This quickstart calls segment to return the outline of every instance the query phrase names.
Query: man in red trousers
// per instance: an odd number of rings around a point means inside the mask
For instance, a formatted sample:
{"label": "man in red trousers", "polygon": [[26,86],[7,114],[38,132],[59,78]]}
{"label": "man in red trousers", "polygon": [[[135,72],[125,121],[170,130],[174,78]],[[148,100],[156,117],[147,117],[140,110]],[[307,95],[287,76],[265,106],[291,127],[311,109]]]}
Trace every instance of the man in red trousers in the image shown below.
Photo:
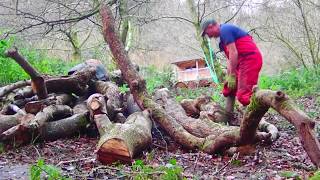
{"label": "man in red trousers", "polygon": [[226,102],[226,108],[227,112],[232,113],[234,108],[235,96],[242,105],[246,106],[250,103],[250,99],[252,95],[252,91],[253,87],[257,84],[259,75],[262,65],[262,56],[258,48],[252,38],[248,33],[248,32],[234,25],[230,24],[220,24],[213,20],[208,20],[201,24],[202,31],[201,35],[216,38],[220,37],[220,41],[219,46],[222,51],[224,51],[228,59],[227,72],[227,76],[223,91],[223,95],[227,97]]}

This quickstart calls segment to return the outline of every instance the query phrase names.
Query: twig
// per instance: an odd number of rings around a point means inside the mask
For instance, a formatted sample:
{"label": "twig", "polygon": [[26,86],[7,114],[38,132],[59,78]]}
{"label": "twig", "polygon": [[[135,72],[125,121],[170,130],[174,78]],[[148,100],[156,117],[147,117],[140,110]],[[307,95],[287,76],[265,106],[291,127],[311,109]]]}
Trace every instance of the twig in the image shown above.
{"label": "twig", "polygon": [[[120,177],[124,176],[135,175],[141,173],[141,172],[129,171],[114,167],[110,166],[97,166],[99,167],[92,168],[89,174],[91,174],[100,169],[107,169],[117,171],[121,171],[119,172],[126,173],[124,174]],[[165,172],[159,171],[155,171],[153,172],[143,172],[144,174],[149,175],[162,174]]]}
{"label": "twig", "polygon": [[56,166],[60,166],[64,164],[67,164],[75,162],[84,161],[86,160],[95,161],[95,158],[83,158],[81,159],[77,159],[66,161],[61,161],[57,164],[56,165]]}
{"label": "twig", "polygon": [[195,170],[197,166],[199,157],[200,156],[200,152],[198,152],[197,155],[193,169],[193,172],[197,172]]}
{"label": "twig", "polygon": [[153,143],[152,145],[161,149],[166,150],[167,150],[167,148],[162,146],[158,144]]}
{"label": "twig", "polygon": [[38,158],[41,158],[41,155],[35,145],[31,146],[35,149],[38,155]]}
{"label": "twig", "polygon": [[224,169],[233,161],[237,159],[239,156],[239,152],[237,153],[235,153],[232,157],[226,164],[213,174],[213,175],[217,175]]}

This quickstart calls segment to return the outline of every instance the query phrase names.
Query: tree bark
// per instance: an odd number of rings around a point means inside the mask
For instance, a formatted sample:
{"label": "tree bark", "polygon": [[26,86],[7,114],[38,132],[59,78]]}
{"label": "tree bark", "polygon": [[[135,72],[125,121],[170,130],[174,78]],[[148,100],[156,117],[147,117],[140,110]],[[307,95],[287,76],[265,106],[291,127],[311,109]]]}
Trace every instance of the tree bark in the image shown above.
{"label": "tree bark", "polygon": [[53,105],[46,107],[40,112],[36,114],[35,118],[31,120],[32,121],[28,124],[28,128],[36,130],[34,129],[37,129],[42,128],[45,124],[45,123],[59,119],[61,119],[69,116],[73,113],[71,108],[69,106],[63,105]]}
{"label": "tree bark", "polygon": [[122,113],[123,111],[122,103],[121,102],[120,91],[117,85],[111,82],[97,81],[94,83],[95,87],[95,92],[96,92],[103,95],[106,99],[106,108],[109,119],[110,119],[113,121],[118,113]]}
{"label": "tree bark", "polygon": [[33,130],[26,128],[27,125],[30,121],[31,116],[26,122],[22,122],[17,125],[12,127],[6,131],[1,134],[0,137],[1,141],[8,143],[14,142],[16,147],[25,144],[37,141],[49,140],[52,141],[60,138],[64,138],[71,137],[79,133],[84,130],[90,122],[87,116],[87,113],[79,113],[81,114],[76,114],[70,117],[51,122],[47,122],[41,129]]}
{"label": "tree bark", "polygon": [[152,123],[147,112],[141,112],[135,113],[129,116],[124,124],[116,123],[112,123],[108,117],[105,111],[106,102],[101,94],[93,94],[89,99],[87,104],[91,114],[90,115],[95,123],[99,131],[100,139],[98,144],[97,149],[98,160],[105,164],[109,164],[117,161],[121,161],[126,163],[130,163],[136,155],[140,153],[150,145],[152,138],[151,133]]}
{"label": "tree bark", "polygon": [[56,140],[62,138],[71,137],[75,135],[79,134],[86,129],[87,125],[90,124],[89,117],[88,119],[88,115],[86,112],[84,113],[75,114],[69,117],[55,121],[47,123],[44,126],[41,130],[40,134],[42,139],[51,141]]}
{"label": "tree bark", "polygon": [[0,134],[12,127],[18,125],[20,121],[19,122],[19,117],[21,117],[21,115],[0,115]]}
{"label": "tree bark", "polygon": [[83,69],[80,69],[82,70],[76,72],[70,76],[54,78],[49,79],[45,82],[49,93],[62,93],[71,94],[73,93],[79,96],[83,95],[87,92],[87,88],[90,80],[94,78],[95,78],[95,68],[91,67],[87,67]]}
{"label": "tree bark", "polygon": [[27,80],[23,80],[25,81],[19,81],[12,84],[10,84],[6,86],[0,88],[0,98],[3,97],[14,90],[17,89],[27,86],[31,84],[31,81]]}

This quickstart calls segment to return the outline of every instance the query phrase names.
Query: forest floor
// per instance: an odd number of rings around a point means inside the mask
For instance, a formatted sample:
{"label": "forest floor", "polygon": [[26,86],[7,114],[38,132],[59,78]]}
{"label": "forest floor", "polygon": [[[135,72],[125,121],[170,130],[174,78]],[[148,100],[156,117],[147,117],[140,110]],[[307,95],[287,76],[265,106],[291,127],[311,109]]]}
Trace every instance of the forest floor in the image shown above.
{"label": "forest floor", "polygon": [[[154,130],[154,139],[151,148],[143,153],[138,159],[142,159],[144,162],[152,167],[165,166],[170,159],[176,159],[178,165],[182,167],[183,171],[182,175],[188,179],[272,179],[276,180],[285,179],[284,176],[291,177],[296,175],[305,180],[315,169],[307,155],[303,149],[293,126],[273,111],[269,111],[269,113],[265,116],[267,121],[274,123],[279,129],[280,133],[280,137],[273,145],[267,145],[259,144],[254,152],[246,156],[232,157],[225,155],[210,155],[199,152],[189,152],[185,151],[164,134],[157,130]],[[26,146],[6,151],[0,155],[0,179],[29,179],[29,173],[30,165],[34,164],[39,158],[44,159],[46,163],[54,165],[62,169],[63,174],[75,179],[128,179],[132,174],[130,176],[131,167],[127,165],[102,166],[99,162],[95,160],[95,149],[97,142],[97,138],[81,137],[70,139],[65,139]],[[320,123],[320,107],[318,97],[305,97],[297,100],[298,105],[303,109],[318,122]],[[320,129],[318,129],[318,135],[320,135]]]}

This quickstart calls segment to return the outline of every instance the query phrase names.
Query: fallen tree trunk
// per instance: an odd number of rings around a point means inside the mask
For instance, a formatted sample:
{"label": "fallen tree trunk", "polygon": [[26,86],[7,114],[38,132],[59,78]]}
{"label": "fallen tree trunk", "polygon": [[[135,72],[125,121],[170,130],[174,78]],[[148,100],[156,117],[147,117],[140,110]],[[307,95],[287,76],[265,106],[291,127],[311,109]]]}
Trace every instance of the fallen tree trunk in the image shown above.
{"label": "fallen tree trunk", "polygon": [[[114,26],[115,22],[113,18],[112,13],[108,6],[103,5],[100,12],[102,17],[103,27],[103,34],[105,39],[108,44],[111,51],[119,68],[123,72],[123,77],[128,84],[135,100],[141,109],[148,109],[151,113],[152,118],[161,125],[164,130],[177,142],[181,144],[185,147],[191,149],[203,149],[204,145],[209,150],[203,150],[207,152],[217,150],[214,148],[210,148],[210,142],[204,138],[198,137],[188,132],[182,125],[178,123],[179,119],[178,120],[167,113],[165,109],[163,109],[161,105],[153,101],[147,93],[145,84],[145,80],[142,79],[134,68],[117,34],[116,34]],[[234,144],[233,140],[230,144]]]}
{"label": "fallen tree trunk", "polygon": [[91,113],[90,117],[91,116],[97,127],[100,135],[100,139],[97,148],[98,149],[97,153],[99,161],[105,164],[109,164],[117,161],[121,161],[126,163],[130,163],[136,155],[140,153],[150,145],[152,140],[151,133],[152,123],[147,112],[138,112],[133,114],[129,116],[124,124],[116,123],[112,123],[109,119],[105,111],[106,102],[101,94],[94,94],[89,98],[88,103],[88,107]]}
{"label": "fallen tree trunk", "polygon": [[[181,105],[189,117],[190,116],[194,116],[204,120],[210,120],[217,123],[225,123],[225,121],[223,120],[233,119],[234,117],[228,113],[226,111],[223,107],[214,102],[211,101],[211,97],[207,96],[201,96],[193,100],[191,99],[185,99],[181,101]],[[270,133],[271,136],[269,140],[270,142],[274,142],[278,138],[279,134],[278,129],[272,124],[262,119],[259,123],[258,129],[262,132],[265,132]],[[236,126],[240,126],[240,124],[231,124]]]}
{"label": "fallen tree trunk", "polygon": [[[247,112],[240,127],[240,131],[221,131],[214,135],[207,136],[206,138],[197,137],[186,130],[179,122],[183,122],[183,120],[178,117],[184,117],[177,115],[174,117],[169,114],[162,106],[151,99],[146,90],[145,82],[139,75],[130,61],[128,55],[115,30],[115,22],[110,8],[106,5],[102,5],[100,12],[103,24],[103,35],[113,55],[118,66],[121,71],[124,79],[129,84],[130,90],[133,95],[135,100],[141,109],[148,109],[150,112],[153,119],[160,124],[163,129],[177,142],[190,149],[199,149],[209,153],[214,153],[232,146],[236,146],[244,144],[248,142],[253,143],[253,139],[257,139],[257,128],[260,121],[264,114],[268,109],[267,105],[261,106],[254,106],[256,98],[261,98],[260,96],[264,91],[257,93],[253,96],[251,105],[252,109]],[[305,145],[303,141],[305,149],[312,160],[312,162],[319,166],[319,143],[312,132],[312,124],[304,120],[306,116],[301,116],[301,111],[297,111],[296,109],[288,114],[283,107],[279,109],[275,108],[281,114],[286,114],[286,118],[298,125],[300,133],[307,133],[300,136],[304,141],[305,137],[310,137],[312,145]],[[304,118],[302,119],[296,119],[299,123],[294,122],[292,115],[297,115],[298,118]],[[271,99],[262,98],[262,100],[267,101],[265,104],[272,104]],[[302,124],[301,120],[307,122]],[[311,152],[311,150],[315,150],[317,152]],[[246,138],[250,138],[247,141]]]}
{"label": "fallen tree trunk", "polygon": [[241,124],[240,135],[242,144],[250,144],[252,141],[252,135],[256,132],[260,118],[262,113],[267,111],[270,106],[285,118],[292,124],[294,125],[298,132],[299,137],[304,148],[313,163],[318,167],[320,167],[320,144],[314,131],[315,122],[307,116],[304,112],[300,110],[290,98],[281,91],[259,90],[258,91],[256,87],[252,101],[248,107]]}

